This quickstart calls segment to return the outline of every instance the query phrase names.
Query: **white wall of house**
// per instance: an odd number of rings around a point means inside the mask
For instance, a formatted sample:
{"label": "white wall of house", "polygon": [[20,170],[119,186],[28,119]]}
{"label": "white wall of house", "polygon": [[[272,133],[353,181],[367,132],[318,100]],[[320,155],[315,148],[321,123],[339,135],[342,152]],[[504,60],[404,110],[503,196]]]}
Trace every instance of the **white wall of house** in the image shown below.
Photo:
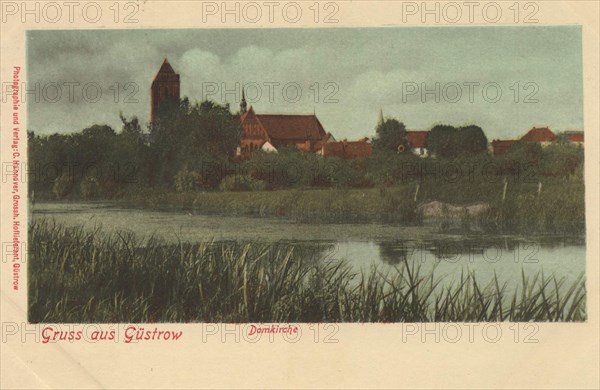
{"label": "white wall of house", "polygon": [[418,147],[416,148],[412,148],[412,153],[420,157],[424,158],[429,156],[428,151],[426,148],[422,147]]}

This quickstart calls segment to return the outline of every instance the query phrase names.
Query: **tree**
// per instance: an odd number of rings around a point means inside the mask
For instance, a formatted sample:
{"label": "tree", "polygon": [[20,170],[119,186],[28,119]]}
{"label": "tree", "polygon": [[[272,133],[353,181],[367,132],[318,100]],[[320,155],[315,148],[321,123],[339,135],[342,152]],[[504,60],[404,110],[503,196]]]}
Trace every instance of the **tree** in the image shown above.
{"label": "tree", "polygon": [[426,146],[432,155],[445,158],[455,158],[461,156],[465,156],[478,154],[486,152],[488,140],[483,131],[479,126],[471,125],[458,128],[447,125],[436,125],[431,130],[426,142]]}
{"label": "tree", "polygon": [[191,105],[186,97],[177,104],[166,102],[162,104],[156,119],[150,129],[150,149],[152,168],[158,174],[155,178],[159,184],[170,186],[174,184],[174,177],[185,165],[190,171],[202,172],[206,161],[226,163],[239,144],[240,134],[239,117],[230,113],[229,105],[221,105],[208,101]]}
{"label": "tree", "polygon": [[435,125],[430,131],[426,142],[426,146],[431,156],[446,157],[450,157],[456,154],[455,148],[456,148],[454,137],[456,130],[453,126],[445,125]]}
{"label": "tree", "polygon": [[395,119],[385,119],[377,125],[375,138],[373,140],[373,147],[375,151],[391,150],[396,152],[400,150],[405,151],[409,151],[405,125],[401,122]]}
{"label": "tree", "polygon": [[568,177],[578,171],[578,168],[583,166],[584,158],[584,151],[582,147],[568,142],[555,142],[542,149],[541,163],[542,169],[542,173],[547,176],[557,176]]}
{"label": "tree", "polygon": [[461,154],[472,155],[486,152],[488,141],[483,130],[478,126],[470,125],[468,126],[460,127],[458,130],[457,144],[456,150]]}
{"label": "tree", "polygon": [[502,165],[502,170],[505,174],[520,175],[527,178],[527,180],[532,180],[539,175],[539,167],[543,152],[540,144],[536,142],[527,142],[521,141],[510,147],[504,155],[498,157]]}
{"label": "tree", "polygon": [[136,183],[141,185],[146,183],[150,180],[149,163],[149,149],[147,145],[146,138],[147,134],[143,133],[139,120],[135,116],[130,120],[124,117],[121,112],[120,117],[123,124],[121,132],[117,136],[113,155],[114,171],[115,173],[114,178],[116,183],[120,186]]}
{"label": "tree", "polygon": [[55,180],[53,186],[52,191],[56,198],[60,200],[70,194],[73,188],[73,176],[67,173],[63,173],[60,177]]}
{"label": "tree", "polygon": [[109,161],[112,156],[117,135],[115,131],[110,126],[104,125],[94,125],[85,129],[80,133],[73,134],[73,140],[76,153],[76,161],[84,166],[87,164],[100,164]]}

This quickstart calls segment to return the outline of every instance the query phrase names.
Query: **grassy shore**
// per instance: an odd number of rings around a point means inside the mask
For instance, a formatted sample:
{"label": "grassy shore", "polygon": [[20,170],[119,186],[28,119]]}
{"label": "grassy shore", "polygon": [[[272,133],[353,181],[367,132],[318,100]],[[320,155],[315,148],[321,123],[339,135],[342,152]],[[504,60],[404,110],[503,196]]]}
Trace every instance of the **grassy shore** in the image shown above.
{"label": "grassy shore", "polygon": [[503,200],[504,183],[500,182],[472,183],[441,183],[437,181],[426,181],[390,187],[353,189],[349,188],[304,189],[289,189],[273,191],[248,191],[240,192],[224,191],[175,193],[151,190],[133,191],[124,195],[120,201],[128,205],[157,208],[175,208],[210,214],[280,217],[299,222],[334,223],[390,223],[408,225],[421,225],[424,220],[418,206],[431,201],[439,201],[457,205],[466,205],[474,203],[483,203],[490,206],[486,212],[476,216],[461,216],[455,224],[467,229],[473,228],[492,233],[527,233],[579,235],[585,232],[585,194],[583,182],[576,180],[555,179],[544,181],[541,191],[537,183],[510,182]]}
{"label": "grassy shore", "polygon": [[443,321],[583,321],[587,319],[585,281],[582,277],[570,286],[562,286],[563,282],[555,277],[548,278],[541,275],[530,277],[523,275],[515,292],[508,294],[505,283],[496,279],[484,284],[473,274],[465,274],[458,283],[443,286],[433,273],[425,273],[415,264],[405,261],[392,273],[383,274],[376,270],[358,275],[345,263],[321,261],[313,251],[295,245],[228,242],[224,243],[166,244],[156,237],[141,241],[133,235],[123,233],[105,234],[101,231],[86,232],[81,228],[68,228],[42,219],[30,225],[29,302],[29,321],[34,322],[327,322],[420,322]]}

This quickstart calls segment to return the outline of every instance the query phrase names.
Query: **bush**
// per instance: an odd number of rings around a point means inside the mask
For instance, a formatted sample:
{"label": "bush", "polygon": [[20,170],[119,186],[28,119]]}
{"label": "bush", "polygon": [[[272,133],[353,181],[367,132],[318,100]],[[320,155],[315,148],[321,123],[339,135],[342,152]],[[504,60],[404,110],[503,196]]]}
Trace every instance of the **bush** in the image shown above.
{"label": "bush", "polygon": [[74,184],[73,182],[73,178],[69,175],[65,173],[55,180],[52,190],[53,194],[55,195],[57,199],[62,199],[71,193]]}
{"label": "bush", "polygon": [[81,181],[80,186],[81,195],[82,195],[84,199],[93,199],[99,196],[101,191],[100,190],[100,185],[96,177],[86,177]]}
{"label": "bush", "polygon": [[184,168],[179,171],[175,177],[175,187],[177,192],[185,192],[197,190],[200,186],[202,179],[201,175],[194,171],[189,170],[186,168]]}
{"label": "bush", "polygon": [[231,175],[224,178],[219,185],[219,189],[222,191],[261,191],[266,189],[266,184],[264,181],[256,179],[248,175]]}

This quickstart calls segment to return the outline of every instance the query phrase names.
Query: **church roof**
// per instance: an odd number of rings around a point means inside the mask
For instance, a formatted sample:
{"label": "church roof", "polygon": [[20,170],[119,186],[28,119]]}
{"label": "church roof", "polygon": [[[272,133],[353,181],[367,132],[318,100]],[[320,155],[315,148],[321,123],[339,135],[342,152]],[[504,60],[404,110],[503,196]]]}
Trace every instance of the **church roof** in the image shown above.
{"label": "church roof", "polygon": [[311,140],[321,140],[327,135],[322,125],[314,114],[309,115],[283,114],[255,114],[270,138],[280,140],[292,140],[296,139]]}

